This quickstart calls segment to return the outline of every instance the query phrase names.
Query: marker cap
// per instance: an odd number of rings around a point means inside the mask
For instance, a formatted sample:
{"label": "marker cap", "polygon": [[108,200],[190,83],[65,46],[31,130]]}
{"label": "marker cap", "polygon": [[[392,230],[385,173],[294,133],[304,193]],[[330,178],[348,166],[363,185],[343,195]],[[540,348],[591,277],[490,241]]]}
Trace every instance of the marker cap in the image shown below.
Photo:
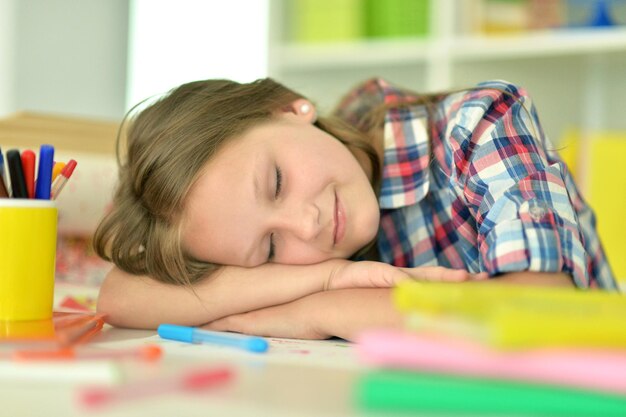
{"label": "marker cap", "polygon": [[256,337],[246,340],[246,349],[253,352],[264,352],[268,350],[269,346],[268,342],[265,339],[257,337]]}
{"label": "marker cap", "polygon": [[157,332],[161,338],[180,341],[189,343],[193,343],[193,336],[195,329],[191,327],[180,326],[168,324],[162,324],[158,326]]}

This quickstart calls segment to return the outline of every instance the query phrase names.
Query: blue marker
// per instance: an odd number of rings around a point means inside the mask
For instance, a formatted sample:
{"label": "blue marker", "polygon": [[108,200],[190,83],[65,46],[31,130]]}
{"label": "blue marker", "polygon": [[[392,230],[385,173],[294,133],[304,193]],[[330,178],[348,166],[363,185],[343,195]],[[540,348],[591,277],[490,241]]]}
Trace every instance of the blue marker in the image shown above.
{"label": "blue marker", "polygon": [[214,344],[234,347],[258,353],[266,352],[269,346],[267,341],[264,338],[237,334],[204,330],[190,327],[168,324],[160,324],[157,330],[160,337],[166,339],[180,341],[190,343],[201,343]]}
{"label": "blue marker", "polygon": [[0,178],[1,176],[3,180],[6,178],[5,173],[4,162],[4,158],[0,147]]}
{"label": "blue marker", "polygon": [[41,145],[40,150],[38,172],[36,183],[35,194],[35,199],[50,199],[50,195],[52,178],[52,172],[54,161],[54,147],[50,145]]}

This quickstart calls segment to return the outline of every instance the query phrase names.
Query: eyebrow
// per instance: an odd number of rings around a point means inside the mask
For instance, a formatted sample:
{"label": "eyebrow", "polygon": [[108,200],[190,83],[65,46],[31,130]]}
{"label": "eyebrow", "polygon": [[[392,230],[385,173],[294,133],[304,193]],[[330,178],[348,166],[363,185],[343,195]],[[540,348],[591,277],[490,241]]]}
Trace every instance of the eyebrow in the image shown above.
{"label": "eyebrow", "polygon": [[258,204],[261,197],[261,191],[259,175],[259,170],[255,168],[255,172],[253,176],[254,191],[255,199],[255,203],[257,203]]}

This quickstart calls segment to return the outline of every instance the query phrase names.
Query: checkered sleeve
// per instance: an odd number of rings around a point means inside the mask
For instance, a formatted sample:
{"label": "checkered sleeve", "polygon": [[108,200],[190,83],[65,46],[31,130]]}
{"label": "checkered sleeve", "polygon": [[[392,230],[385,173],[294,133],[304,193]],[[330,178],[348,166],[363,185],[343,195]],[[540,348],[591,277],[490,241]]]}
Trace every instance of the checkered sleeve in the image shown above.
{"label": "checkered sleeve", "polygon": [[517,271],[564,272],[569,273],[578,287],[587,287],[597,285],[610,288],[615,286],[595,230],[593,214],[578,193],[565,164],[559,159],[543,132],[531,100],[524,90],[509,83],[495,81],[480,84],[477,89],[450,97],[450,122],[446,131],[453,149],[453,166],[452,179],[458,193],[474,214],[478,231],[477,243],[479,251],[481,269],[489,272],[491,276]]}

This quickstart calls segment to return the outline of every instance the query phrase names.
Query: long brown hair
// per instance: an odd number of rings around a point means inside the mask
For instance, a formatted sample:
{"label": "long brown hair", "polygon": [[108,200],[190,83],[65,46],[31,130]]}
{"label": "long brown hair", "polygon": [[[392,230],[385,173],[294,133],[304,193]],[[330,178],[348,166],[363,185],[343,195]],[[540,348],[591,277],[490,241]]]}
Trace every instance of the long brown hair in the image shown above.
{"label": "long brown hair", "polygon": [[[94,238],[94,247],[98,255],[131,274],[146,275],[166,283],[191,285],[217,269],[219,265],[198,261],[185,252],[181,243],[180,231],[181,215],[187,194],[205,165],[226,142],[254,126],[271,119],[278,111],[288,106],[301,95],[268,78],[249,83],[239,83],[227,80],[208,80],[191,82],[171,90],[168,94],[131,116],[132,110],[122,124],[118,138],[119,182],[114,196],[112,209],[104,218],[97,229]],[[360,152],[366,155],[372,172],[372,185],[376,191],[380,176],[380,161],[371,143],[371,137],[337,118],[320,117],[315,124],[341,141],[354,153]],[[124,153],[119,151],[123,145]]]}

